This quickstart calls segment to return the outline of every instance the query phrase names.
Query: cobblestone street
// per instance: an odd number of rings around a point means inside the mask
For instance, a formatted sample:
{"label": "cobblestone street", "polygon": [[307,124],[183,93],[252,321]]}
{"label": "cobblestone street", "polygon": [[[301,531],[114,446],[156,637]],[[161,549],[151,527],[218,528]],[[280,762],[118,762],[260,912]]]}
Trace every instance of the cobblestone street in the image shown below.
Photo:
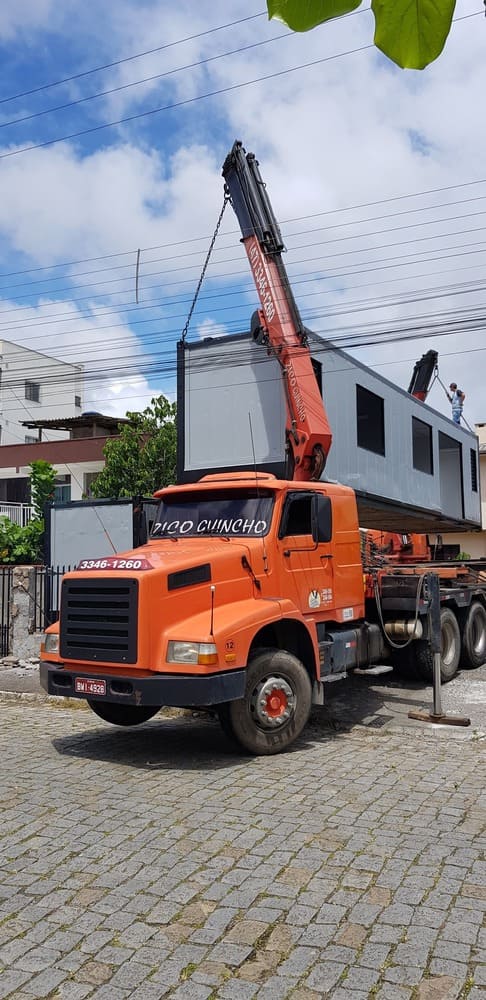
{"label": "cobblestone street", "polygon": [[89,712],[44,704],[0,702],[2,769],[1,784],[0,997],[117,1000],[156,1000],[163,998],[246,1000],[317,1000],[321,997],[390,1000],[476,1000],[486,997],[486,872],[484,830],[485,739],[477,733],[424,727],[395,732],[361,727],[340,733],[314,719],[293,751],[274,758],[245,758],[230,747],[216,723],[206,719],[157,719],[129,732],[106,727]]}

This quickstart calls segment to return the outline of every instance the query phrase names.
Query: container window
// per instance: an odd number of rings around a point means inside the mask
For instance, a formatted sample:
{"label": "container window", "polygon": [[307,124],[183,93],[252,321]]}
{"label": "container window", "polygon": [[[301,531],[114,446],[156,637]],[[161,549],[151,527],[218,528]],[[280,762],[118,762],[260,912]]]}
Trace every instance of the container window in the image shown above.
{"label": "container window", "polygon": [[357,384],[356,390],[357,424],[357,446],[380,455],[385,456],[384,399],[381,397]]}
{"label": "container window", "polygon": [[413,464],[414,469],[428,474],[433,475],[433,459],[432,436],[432,430],[431,426],[420,420],[412,416],[412,442]]}
{"label": "container window", "polygon": [[472,449],[470,451],[471,482],[471,488],[472,492],[478,492],[478,481],[477,458],[476,450]]}

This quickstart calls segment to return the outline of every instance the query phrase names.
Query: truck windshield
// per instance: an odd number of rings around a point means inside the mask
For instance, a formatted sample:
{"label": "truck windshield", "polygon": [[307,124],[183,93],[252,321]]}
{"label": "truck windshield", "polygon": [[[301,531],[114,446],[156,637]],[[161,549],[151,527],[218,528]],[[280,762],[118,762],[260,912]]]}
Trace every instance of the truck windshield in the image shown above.
{"label": "truck windshield", "polygon": [[240,491],[233,490],[229,491],[207,491],[184,493],[169,495],[161,501],[150,537],[218,536],[235,537],[261,537],[268,533],[270,526],[274,501],[273,493],[260,491]]}

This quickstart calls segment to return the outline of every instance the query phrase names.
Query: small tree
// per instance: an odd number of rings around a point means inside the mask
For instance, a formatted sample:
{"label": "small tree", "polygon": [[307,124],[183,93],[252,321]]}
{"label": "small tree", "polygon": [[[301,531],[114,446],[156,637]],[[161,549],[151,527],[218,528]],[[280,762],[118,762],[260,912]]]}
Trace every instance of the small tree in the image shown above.
{"label": "small tree", "polygon": [[143,412],[127,413],[130,423],[123,426],[119,437],[108,440],[104,449],[105,466],[91,486],[92,495],[98,498],[118,498],[137,495],[151,495],[156,489],[175,481],[176,467],[176,405],[170,402],[164,395],[152,399],[151,403]]}
{"label": "small tree", "polygon": [[33,509],[33,520],[43,520],[44,516],[44,511],[46,503],[53,500],[55,491],[55,483],[56,473],[52,466],[49,462],[42,460],[36,460],[30,463],[31,497],[31,502]]}

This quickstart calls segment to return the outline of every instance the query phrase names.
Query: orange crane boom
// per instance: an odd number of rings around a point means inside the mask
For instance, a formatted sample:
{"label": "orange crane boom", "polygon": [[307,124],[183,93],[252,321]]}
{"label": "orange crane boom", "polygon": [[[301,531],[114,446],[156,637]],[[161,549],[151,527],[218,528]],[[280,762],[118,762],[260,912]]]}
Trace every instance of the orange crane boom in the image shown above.
{"label": "orange crane boom", "polygon": [[264,344],[280,365],[283,380],[287,414],[286,421],[286,446],[289,477],[299,481],[318,480],[322,474],[332,441],[332,433],[313,367],[307,337],[289,282],[282,256],[285,247],[254,154],[245,152],[241,142],[236,141],[225,161],[222,171],[228,193],[242,232],[242,237],[259,297],[261,307],[252,321],[252,333],[257,342]]}

